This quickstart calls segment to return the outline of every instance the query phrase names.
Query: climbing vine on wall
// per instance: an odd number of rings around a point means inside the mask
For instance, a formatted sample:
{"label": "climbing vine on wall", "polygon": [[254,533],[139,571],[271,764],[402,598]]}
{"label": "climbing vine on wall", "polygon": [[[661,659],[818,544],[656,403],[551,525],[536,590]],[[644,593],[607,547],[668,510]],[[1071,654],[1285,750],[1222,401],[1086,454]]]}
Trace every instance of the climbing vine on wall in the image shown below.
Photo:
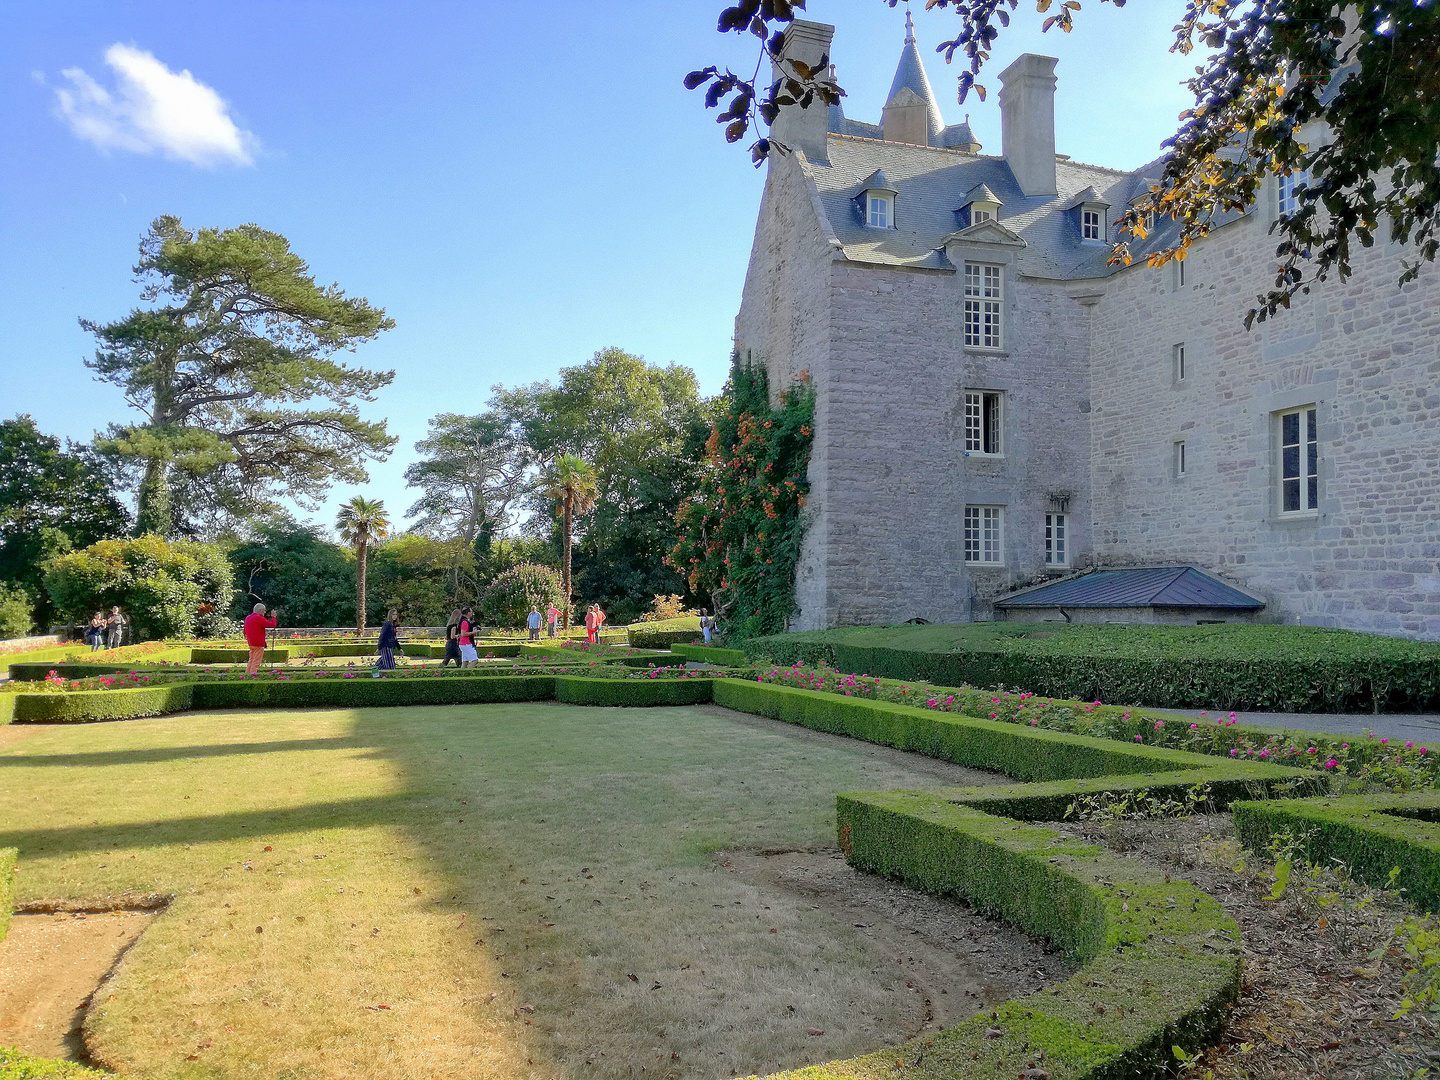
{"label": "climbing vine on wall", "polygon": [[814,391],[805,374],[780,394],[778,406],[771,406],[765,368],[736,360],[709,439],[700,487],[695,497],[682,503],[676,516],[681,538],[669,557],[670,564],[688,577],[692,590],[711,592],[723,632],[732,639],[783,632],[794,609],[794,585],[803,532],[802,515],[808,489],[806,474],[813,434]]}

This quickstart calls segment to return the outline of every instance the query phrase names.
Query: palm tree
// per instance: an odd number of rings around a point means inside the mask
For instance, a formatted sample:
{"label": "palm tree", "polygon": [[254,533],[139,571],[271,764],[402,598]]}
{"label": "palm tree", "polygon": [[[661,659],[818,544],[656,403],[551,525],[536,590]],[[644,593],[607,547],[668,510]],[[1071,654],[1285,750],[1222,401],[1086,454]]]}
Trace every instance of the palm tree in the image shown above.
{"label": "palm tree", "polygon": [[595,470],[587,463],[576,455],[562,455],[555,460],[541,477],[542,490],[559,504],[562,512],[562,535],[563,551],[562,588],[565,600],[563,607],[564,628],[568,629],[573,597],[572,592],[571,560],[573,519],[577,515],[583,515],[594,507],[598,491]]}
{"label": "palm tree", "polygon": [[390,522],[381,500],[368,500],[361,496],[356,496],[342,506],[337,516],[336,526],[341,539],[355,549],[357,560],[357,632],[364,633],[366,620],[367,547],[387,538]]}

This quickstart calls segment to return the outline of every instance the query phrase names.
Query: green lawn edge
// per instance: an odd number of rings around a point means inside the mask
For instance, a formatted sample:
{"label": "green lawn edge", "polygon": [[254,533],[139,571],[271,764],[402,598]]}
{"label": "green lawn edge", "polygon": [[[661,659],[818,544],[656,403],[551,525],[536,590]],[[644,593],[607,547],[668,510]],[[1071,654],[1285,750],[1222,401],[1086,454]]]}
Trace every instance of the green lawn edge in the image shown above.
{"label": "green lawn edge", "polygon": [[14,876],[18,853],[17,848],[0,848],[0,941],[4,940],[8,932],[14,908]]}
{"label": "green lawn edge", "polygon": [[101,1078],[108,1080],[118,1080],[113,1074],[100,1071],[72,1062],[31,1056],[15,1048],[0,1046],[0,1080],[97,1080]]}

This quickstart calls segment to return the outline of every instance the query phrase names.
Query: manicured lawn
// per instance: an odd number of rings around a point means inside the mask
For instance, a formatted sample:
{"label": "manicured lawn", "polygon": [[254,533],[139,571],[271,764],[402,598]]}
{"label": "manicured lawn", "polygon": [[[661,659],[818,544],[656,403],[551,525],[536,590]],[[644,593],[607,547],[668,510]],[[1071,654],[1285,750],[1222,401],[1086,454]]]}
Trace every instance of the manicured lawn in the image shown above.
{"label": "manicured lawn", "polygon": [[833,845],[835,792],[933,786],[933,776],[866,755],[865,749],[738,721],[716,708],[609,709],[528,704],[344,711],[191,713],[129,722],[10,731],[0,755],[0,845],[20,848],[19,899],[163,891],[176,897],[95,1003],[86,1032],[98,1062],[143,1077],[715,1076],[759,1072],[860,1053],[894,1037],[904,977],[879,979],[856,931],[796,898],[761,892],[710,863],[716,849]]}

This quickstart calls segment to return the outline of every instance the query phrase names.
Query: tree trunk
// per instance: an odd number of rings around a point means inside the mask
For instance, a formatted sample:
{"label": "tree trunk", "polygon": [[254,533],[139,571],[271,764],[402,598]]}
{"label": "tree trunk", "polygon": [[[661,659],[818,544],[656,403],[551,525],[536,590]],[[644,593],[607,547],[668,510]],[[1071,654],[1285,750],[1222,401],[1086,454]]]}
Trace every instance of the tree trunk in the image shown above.
{"label": "tree trunk", "polygon": [[163,455],[157,454],[147,460],[145,471],[137,496],[137,515],[135,531],[138,537],[153,533],[168,540],[173,532],[173,525],[167,471],[167,461]]}
{"label": "tree trunk", "polygon": [[570,614],[573,608],[573,600],[571,584],[571,558],[572,548],[571,539],[572,517],[572,498],[567,494],[563,501],[563,565],[562,586],[564,594],[564,605],[563,610],[564,628],[568,631],[570,627]]}
{"label": "tree trunk", "polygon": [[362,541],[357,547],[357,633],[363,634],[366,624],[367,552],[368,544]]}

